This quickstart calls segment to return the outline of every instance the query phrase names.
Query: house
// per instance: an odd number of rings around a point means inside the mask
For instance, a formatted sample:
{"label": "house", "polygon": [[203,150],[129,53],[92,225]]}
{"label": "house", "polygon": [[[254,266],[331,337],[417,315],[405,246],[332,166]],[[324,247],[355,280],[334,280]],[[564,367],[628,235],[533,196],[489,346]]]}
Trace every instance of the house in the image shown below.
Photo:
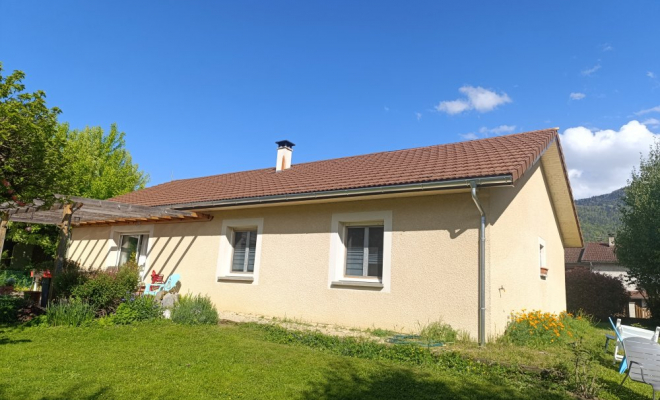
{"label": "house", "polygon": [[637,288],[635,284],[627,280],[628,276],[628,270],[626,267],[619,265],[618,260],[614,251],[614,235],[609,235],[607,242],[586,242],[583,248],[570,248],[565,249],[565,267],[567,271],[576,268],[587,268],[594,272],[596,272],[621,279],[630,296],[630,300],[627,312],[627,316],[633,318],[650,318],[650,313],[643,295]]}
{"label": "house", "polygon": [[583,247],[582,238],[556,128],[477,140],[298,164],[292,163],[293,142],[278,141],[276,164],[270,168],[168,182],[116,197],[115,202],[195,212],[195,219],[162,218],[135,220],[116,218],[105,221],[75,223],[68,257],[92,268],[117,267],[134,252],[146,277],[152,270],[164,274],[180,273],[183,292],[208,294],[220,310],[291,318],[363,328],[373,327],[411,331],[422,325],[441,319],[483,341],[502,333],[512,312],[532,308],[556,313],[565,309],[564,248]]}

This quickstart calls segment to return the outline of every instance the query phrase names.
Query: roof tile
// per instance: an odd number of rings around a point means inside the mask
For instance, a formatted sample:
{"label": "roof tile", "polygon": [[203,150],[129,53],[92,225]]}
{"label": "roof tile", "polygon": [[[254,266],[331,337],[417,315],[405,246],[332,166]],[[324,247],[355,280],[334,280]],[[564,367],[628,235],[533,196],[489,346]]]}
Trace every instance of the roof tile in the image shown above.
{"label": "roof tile", "polygon": [[548,129],[471,141],[378,153],[292,165],[290,169],[278,172],[270,168],[173,181],[118,196],[109,200],[142,205],[159,206],[302,193],[406,184],[457,179],[505,175],[510,174],[515,182],[557,137],[557,129]]}

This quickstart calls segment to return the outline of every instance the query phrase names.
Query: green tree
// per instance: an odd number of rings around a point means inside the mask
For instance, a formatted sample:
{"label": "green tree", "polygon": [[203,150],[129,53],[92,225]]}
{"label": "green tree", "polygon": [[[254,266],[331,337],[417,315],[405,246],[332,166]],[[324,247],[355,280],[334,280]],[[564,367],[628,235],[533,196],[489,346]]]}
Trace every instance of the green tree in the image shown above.
{"label": "green tree", "polygon": [[56,108],[47,108],[44,91],[27,93],[22,82],[26,75],[20,71],[15,71],[7,76],[2,76],[2,66],[0,62],[0,204],[15,206],[32,203],[34,199],[40,199],[48,203],[54,201],[54,194],[60,191],[61,178],[64,164],[60,154],[64,144],[60,135],[57,134],[57,116],[61,111]]}
{"label": "green tree", "polygon": [[639,170],[633,170],[631,179],[623,197],[623,204],[621,208],[621,226],[617,232],[615,252],[620,263],[629,269],[629,278],[636,282],[637,286],[645,291],[650,310],[655,319],[660,319],[660,142],[656,142],[655,146],[651,148],[647,158],[642,157]]}
{"label": "green tree", "polygon": [[106,199],[139,189],[144,188],[150,177],[139,169],[138,165],[133,163],[131,155],[125,147],[125,133],[118,131],[116,124],[111,124],[110,131],[106,134],[101,127],[87,127],[81,130],[70,130],[68,123],[59,126],[58,134],[67,142],[63,150],[63,157],[67,166],[67,172],[64,183],[67,195],[72,195],[98,199]]}

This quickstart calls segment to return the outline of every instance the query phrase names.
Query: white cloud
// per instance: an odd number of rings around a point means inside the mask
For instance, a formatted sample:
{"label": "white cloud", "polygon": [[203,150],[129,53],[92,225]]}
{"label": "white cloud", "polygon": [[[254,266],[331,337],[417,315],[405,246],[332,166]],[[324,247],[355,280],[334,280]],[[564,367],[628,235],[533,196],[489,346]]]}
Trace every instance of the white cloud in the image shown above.
{"label": "white cloud", "polygon": [[493,128],[481,127],[479,130],[480,133],[485,134],[493,134],[498,135],[506,133],[511,133],[516,130],[516,126],[514,125],[500,125],[500,126]]}
{"label": "white cloud", "polygon": [[642,115],[650,113],[654,113],[656,112],[660,113],[660,106],[656,106],[648,109],[641,110],[637,112],[633,113],[636,115]]}
{"label": "white cloud", "polygon": [[629,122],[618,130],[592,130],[582,126],[566,129],[561,136],[561,142],[564,152],[572,188],[575,198],[583,198],[606,193],[625,186],[633,167],[639,165],[640,152],[646,156],[654,140],[660,140],[660,135],[652,133],[647,127],[634,120]]}
{"label": "white cloud", "polygon": [[456,100],[452,101],[444,101],[434,108],[439,111],[445,112],[451,115],[460,113],[467,110],[471,109],[472,107],[467,101],[461,100]]}
{"label": "white cloud", "polygon": [[462,134],[458,135],[461,136],[463,139],[468,140],[475,140],[479,138],[479,136],[474,133],[470,132],[471,133]]}
{"label": "white cloud", "polygon": [[601,68],[601,66],[602,65],[598,64],[593,67],[584,70],[580,73],[584,76],[590,76]]}
{"label": "white cloud", "polygon": [[608,43],[604,43],[606,44],[601,45],[601,50],[604,52],[612,51],[615,49]]}
{"label": "white cloud", "polygon": [[659,120],[655,118],[649,118],[642,122],[643,125],[650,126],[660,126],[660,120]]}
{"label": "white cloud", "polygon": [[571,92],[569,96],[571,100],[580,100],[585,98],[587,96],[583,93],[577,92]]}
{"label": "white cloud", "polygon": [[654,79],[656,77],[654,73],[652,71],[648,71],[646,74],[646,76],[652,79]]}
{"label": "white cloud", "polygon": [[459,88],[459,91],[466,96],[466,98],[449,101],[442,101],[435,107],[437,111],[445,112],[451,115],[460,113],[473,109],[481,113],[490,112],[500,105],[512,102],[511,98],[504,92],[500,94],[482,87],[466,86]]}

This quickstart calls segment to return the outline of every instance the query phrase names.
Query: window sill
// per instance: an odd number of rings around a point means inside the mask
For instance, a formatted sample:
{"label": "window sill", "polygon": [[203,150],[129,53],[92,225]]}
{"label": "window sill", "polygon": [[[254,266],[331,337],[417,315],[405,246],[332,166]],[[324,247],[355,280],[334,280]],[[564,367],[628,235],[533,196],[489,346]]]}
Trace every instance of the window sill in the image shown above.
{"label": "window sill", "polygon": [[253,283],[255,277],[251,276],[219,276],[217,279],[218,282],[227,282],[246,283]]}
{"label": "window sill", "polygon": [[359,281],[331,281],[331,287],[335,287],[354,288],[359,289],[361,288],[366,289],[370,289],[379,290],[384,288],[384,286],[381,282]]}

